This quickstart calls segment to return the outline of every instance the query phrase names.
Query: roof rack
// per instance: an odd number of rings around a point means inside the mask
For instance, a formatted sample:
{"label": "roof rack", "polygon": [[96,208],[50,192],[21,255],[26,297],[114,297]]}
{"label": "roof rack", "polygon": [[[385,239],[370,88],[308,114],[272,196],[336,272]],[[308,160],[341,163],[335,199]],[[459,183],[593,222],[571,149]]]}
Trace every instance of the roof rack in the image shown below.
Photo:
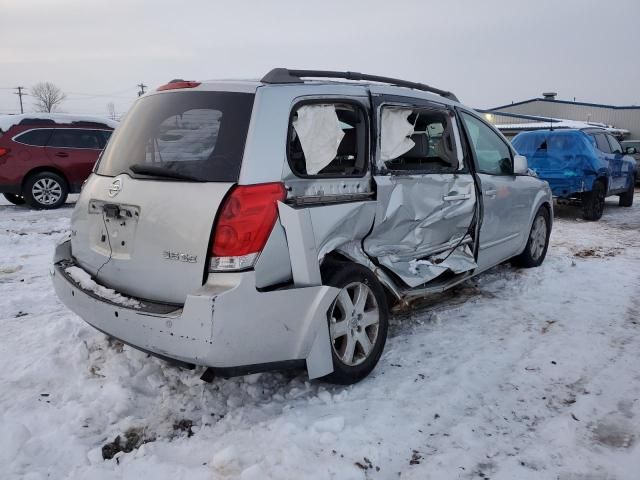
{"label": "roof rack", "polygon": [[362,81],[370,81],[405,87],[437,94],[454,101],[458,101],[457,97],[451,92],[443,90],[420,83],[412,82],[394,78],[346,71],[347,72],[335,71],[313,70],[292,70],[284,68],[274,68],[265,75],[260,82],[271,84],[296,83],[304,83],[301,77],[314,78],[333,78]]}

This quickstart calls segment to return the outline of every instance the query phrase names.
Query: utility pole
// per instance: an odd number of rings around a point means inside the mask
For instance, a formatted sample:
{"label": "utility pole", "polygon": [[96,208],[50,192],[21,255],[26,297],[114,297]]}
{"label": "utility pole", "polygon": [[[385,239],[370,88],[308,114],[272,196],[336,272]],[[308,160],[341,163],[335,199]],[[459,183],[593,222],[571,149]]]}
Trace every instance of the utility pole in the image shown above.
{"label": "utility pole", "polygon": [[27,94],[22,92],[23,89],[25,89],[25,87],[19,86],[14,88],[16,88],[17,92],[14,93],[19,96],[21,113],[22,114],[24,113],[23,106],[22,96],[27,95]]}
{"label": "utility pole", "polygon": [[145,92],[145,88],[147,88],[147,86],[145,84],[141,83],[136,85],[140,88],[140,89],[138,93],[138,96],[142,96]]}

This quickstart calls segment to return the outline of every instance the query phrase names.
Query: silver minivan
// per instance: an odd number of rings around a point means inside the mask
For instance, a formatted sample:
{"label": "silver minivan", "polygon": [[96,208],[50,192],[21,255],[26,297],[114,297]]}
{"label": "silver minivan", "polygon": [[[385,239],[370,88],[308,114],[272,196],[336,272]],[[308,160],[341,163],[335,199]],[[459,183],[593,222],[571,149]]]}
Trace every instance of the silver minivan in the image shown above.
{"label": "silver minivan", "polygon": [[52,272],[56,293],[65,304],[95,328],[138,349],[187,365],[208,366],[203,378],[217,374],[226,376],[305,365],[310,378],[324,377],[336,383],[353,383],[365,377],[377,364],[386,342],[389,307],[442,291],[509,259],[525,267],[539,266],[545,258],[553,218],[552,197],[548,185],[528,170],[526,158],[519,156],[501,134],[470,109],[461,105],[453,94],[421,84],[351,72],[274,69],[259,81],[173,81],[140,98],[118,127],[82,191],[73,213],[70,238],[57,247]]}

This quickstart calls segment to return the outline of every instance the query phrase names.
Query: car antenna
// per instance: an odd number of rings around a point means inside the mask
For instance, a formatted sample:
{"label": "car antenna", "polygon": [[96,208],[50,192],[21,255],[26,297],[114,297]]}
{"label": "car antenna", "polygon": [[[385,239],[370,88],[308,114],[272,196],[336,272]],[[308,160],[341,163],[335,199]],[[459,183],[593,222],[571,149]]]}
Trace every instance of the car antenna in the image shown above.
{"label": "car antenna", "polygon": [[554,132],[552,131],[554,131],[553,126],[553,119],[549,118],[550,126],[550,131]]}

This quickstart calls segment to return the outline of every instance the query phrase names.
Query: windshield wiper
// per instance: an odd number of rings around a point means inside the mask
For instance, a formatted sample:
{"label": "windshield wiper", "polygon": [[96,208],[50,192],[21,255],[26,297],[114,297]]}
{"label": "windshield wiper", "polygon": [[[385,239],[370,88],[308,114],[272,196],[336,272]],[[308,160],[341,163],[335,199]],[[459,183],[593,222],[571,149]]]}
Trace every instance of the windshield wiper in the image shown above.
{"label": "windshield wiper", "polygon": [[201,182],[205,180],[186,174],[181,173],[169,168],[139,163],[130,166],[129,170],[136,174],[147,175],[163,178]]}

